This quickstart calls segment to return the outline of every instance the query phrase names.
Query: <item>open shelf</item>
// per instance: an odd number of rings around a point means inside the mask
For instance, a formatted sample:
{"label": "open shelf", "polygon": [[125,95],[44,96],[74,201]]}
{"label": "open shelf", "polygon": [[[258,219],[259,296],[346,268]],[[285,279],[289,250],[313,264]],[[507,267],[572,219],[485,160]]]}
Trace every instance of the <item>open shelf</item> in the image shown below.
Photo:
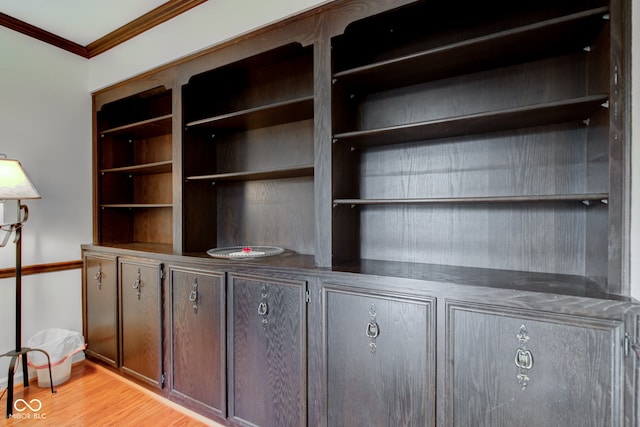
{"label": "open shelf", "polygon": [[600,108],[604,108],[608,99],[607,95],[593,95],[584,97],[506,109],[452,117],[416,123],[406,124],[382,128],[340,133],[334,135],[334,140],[354,147],[397,144],[414,141],[451,137],[531,127],[542,125],[560,123],[575,120],[586,120]]}
{"label": "open shelf", "polygon": [[577,52],[589,46],[591,40],[602,26],[608,12],[608,7],[601,7],[483,36],[392,59],[334,73],[334,82],[356,89],[369,90],[403,86],[454,75],[462,71],[467,72],[502,66],[534,59],[541,56],[547,57],[573,51]]}
{"label": "open shelf", "polygon": [[608,194],[604,193],[588,193],[586,194],[546,195],[514,196],[471,197],[431,198],[386,199],[335,199],[333,203],[337,205],[396,205],[403,204],[408,205],[431,204],[463,204],[498,203],[563,202],[579,202],[588,205],[594,202],[601,203],[608,203]]}
{"label": "open shelf", "polygon": [[124,167],[112,168],[104,169],[100,171],[102,174],[109,173],[120,173],[134,175],[168,173],[172,172],[172,160],[156,162],[151,163],[131,166]]}
{"label": "open shelf", "polygon": [[313,96],[307,96],[291,100],[234,112],[218,116],[190,122],[186,124],[187,129],[192,128],[197,128],[229,130],[247,130],[278,125],[313,118]]}
{"label": "open shelf", "polygon": [[309,176],[313,176],[314,169],[313,165],[304,165],[296,167],[279,168],[268,170],[227,173],[187,177],[187,181],[248,181],[253,180],[276,179],[302,177]]}
{"label": "open shelf", "polygon": [[172,114],[168,114],[162,116],[149,119],[121,126],[105,130],[99,133],[103,136],[117,136],[135,139],[142,138],[147,138],[160,135],[171,134],[172,130]]}
{"label": "open shelf", "polygon": [[127,203],[123,204],[105,204],[101,205],[101,208],[124,209],[139,209],[160,208],[171,208],[174,206],[171,204],[155,204],[151,203],[147,204],[143,203]]}

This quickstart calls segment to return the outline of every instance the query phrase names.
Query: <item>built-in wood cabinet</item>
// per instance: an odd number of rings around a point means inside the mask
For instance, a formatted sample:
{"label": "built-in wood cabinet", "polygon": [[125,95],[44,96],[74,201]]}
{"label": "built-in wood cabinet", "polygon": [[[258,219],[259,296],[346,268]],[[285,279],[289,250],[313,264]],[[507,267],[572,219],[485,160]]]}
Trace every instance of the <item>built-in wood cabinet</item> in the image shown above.
{"label": "built-in wood cabinet", "polygon": [[120,325],[121,355],[121,368],[122,372],[157,388],[164,388],[165,378],[163,355],[163,330],[162,323],[163,315],[162,284],[163,264],[155,260],[151,260],[123,257],[118,259],[121,298],[120,303],[121,318]]}
{"label": "built-in wood cabinet", "polygon": [[169,303],[170,319],[170,362],[169,379],[171,398],[188,406],[196,408],[199,412],[220,417],[226,417],[226,312],[225,273],[212,271],[184,266],[173,266],[169,267],[168,279],[170,291]]}
{"label": "built-in wood cabinet", "polygon": [[306,301],[306,281],[281,279],[256,275],[247,275],[240,273],[229,273],[228,298],[229,370],[228,381],[229,387],[228,416],[232,425],[283,426],[307,426],[306,383],[306,336],[307,332]]}
{"label": "built-in wood cabinet", "polygon": [[[95,279],[102,255],[118,258],[118,357],[105,359],[173,400],[227,425],[470,425],[512,426],[548,424],[634,426],[638,424],[638,303],[629,297],[630,79],[630,1],[608,0],[452,2],[399,0],[337,0],[94,93],[94,242],[85,248],[85,321],[92,350],[92,323],[111,300],[96,301]],[[277,246],[286,250],[278,256],[237,260],[212,259],[206,252],[214,247]],[[158,293],[139,294],[138,276]],[[163,264],[171,265],[169,278],[159,279]],[[159,390],[166,372],[170,387]]]}
{"label": "built-in wood cabinet", "polygon": [[431,426],[435,424],[435,314],[432,301],[404,298],[393,296],[382,297],[376,293],[328,285],[324,287],[323,300],[325,315],[323,322],[324,347],[326,351],[327,381],[326,395],[327,403],[327,426],[365,425],[370,426]]}
{"label": "built-in wood cabinet", "polygon": [[83,254],[83,280],[85,284],[83,288],[84,302],[83,312],[84,324],[84,335],[87,346],[86,351],[87,355],[94,357],[111,366],[118,367],[119,360],[118,330],[119,326],[118,317],[119,313],[118,302],[117,259],[115,255],[89,252]]}

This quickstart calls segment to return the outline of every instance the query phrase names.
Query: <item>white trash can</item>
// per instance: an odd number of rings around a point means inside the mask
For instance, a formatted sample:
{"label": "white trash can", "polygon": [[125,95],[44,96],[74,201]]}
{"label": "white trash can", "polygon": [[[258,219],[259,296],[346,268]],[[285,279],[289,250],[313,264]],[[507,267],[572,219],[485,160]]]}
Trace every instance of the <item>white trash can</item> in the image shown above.
{"label": "white trash can", "polygon": [[[86,346],[82,335],[78,332],[65,329],[47,329],[37,333],[27,341],[26,347],[36,349],[44,350],[49,354],[51,366],[51,374],[54,386],[61,384],[69,380],[71,373],[71,363],[73,355],[85,349]],[[49,367],[46,356],[42,352],[36,351],[28,352],[28,366],[36,370],[38,381],[38,387],[45,388],[49,388],[51,385],[49,374]]]}

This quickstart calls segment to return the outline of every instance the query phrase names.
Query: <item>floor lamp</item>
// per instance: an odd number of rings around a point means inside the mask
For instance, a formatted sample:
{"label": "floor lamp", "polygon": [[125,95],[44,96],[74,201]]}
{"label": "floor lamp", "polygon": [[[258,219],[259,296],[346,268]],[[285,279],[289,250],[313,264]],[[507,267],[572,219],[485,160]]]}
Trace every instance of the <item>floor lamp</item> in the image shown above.
{"label": "floor lamp", "polygon": [[8,243],[10,235],[15,233],[14,241],[16,248],[15,286],[15,338],[16,342],[15,349],[4,354],[0,357],[11,357],[8,374],[8,395],[6,417],[10,418],[13,413],[13,383],[16,364],[20,358],[22,362],[24,387],[28,387],[29,381],[27,362],[27,352],[36,351],[44,353],[47,357],[49,365],[49,372],[51,388],[51,392],[55,393],[53,385],[49,355],[44,350],[22,347],[21,336],[21,300],[22,296],[21,285],[22,268],[21,264],[22,250],[22,227],[28,218],[28,209],[26,205],[22,205],[21,200],[30,199],[39,199],[40,196],[17,160],[8,159],[0,153],[0,201],[16,200],[17,206],[17,217],[14,223],[0,224],[0,229],[4,235],[0,240],[0,247],[4,247]]}

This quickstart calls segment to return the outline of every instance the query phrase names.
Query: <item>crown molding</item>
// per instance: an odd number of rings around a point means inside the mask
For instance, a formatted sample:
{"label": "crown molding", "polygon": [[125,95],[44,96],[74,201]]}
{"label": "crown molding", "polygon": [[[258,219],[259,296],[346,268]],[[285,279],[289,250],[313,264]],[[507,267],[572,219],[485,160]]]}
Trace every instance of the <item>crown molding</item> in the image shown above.
{"label": "crown molding", "polygon": [[81,45],[0,12],[0,25],[41,41],[88,59],[96,56],[118,45],[123,43],[140,34],[183,13],[192,8],[203,3],[208,0],[169,0],[169,1],[86,46]]}

